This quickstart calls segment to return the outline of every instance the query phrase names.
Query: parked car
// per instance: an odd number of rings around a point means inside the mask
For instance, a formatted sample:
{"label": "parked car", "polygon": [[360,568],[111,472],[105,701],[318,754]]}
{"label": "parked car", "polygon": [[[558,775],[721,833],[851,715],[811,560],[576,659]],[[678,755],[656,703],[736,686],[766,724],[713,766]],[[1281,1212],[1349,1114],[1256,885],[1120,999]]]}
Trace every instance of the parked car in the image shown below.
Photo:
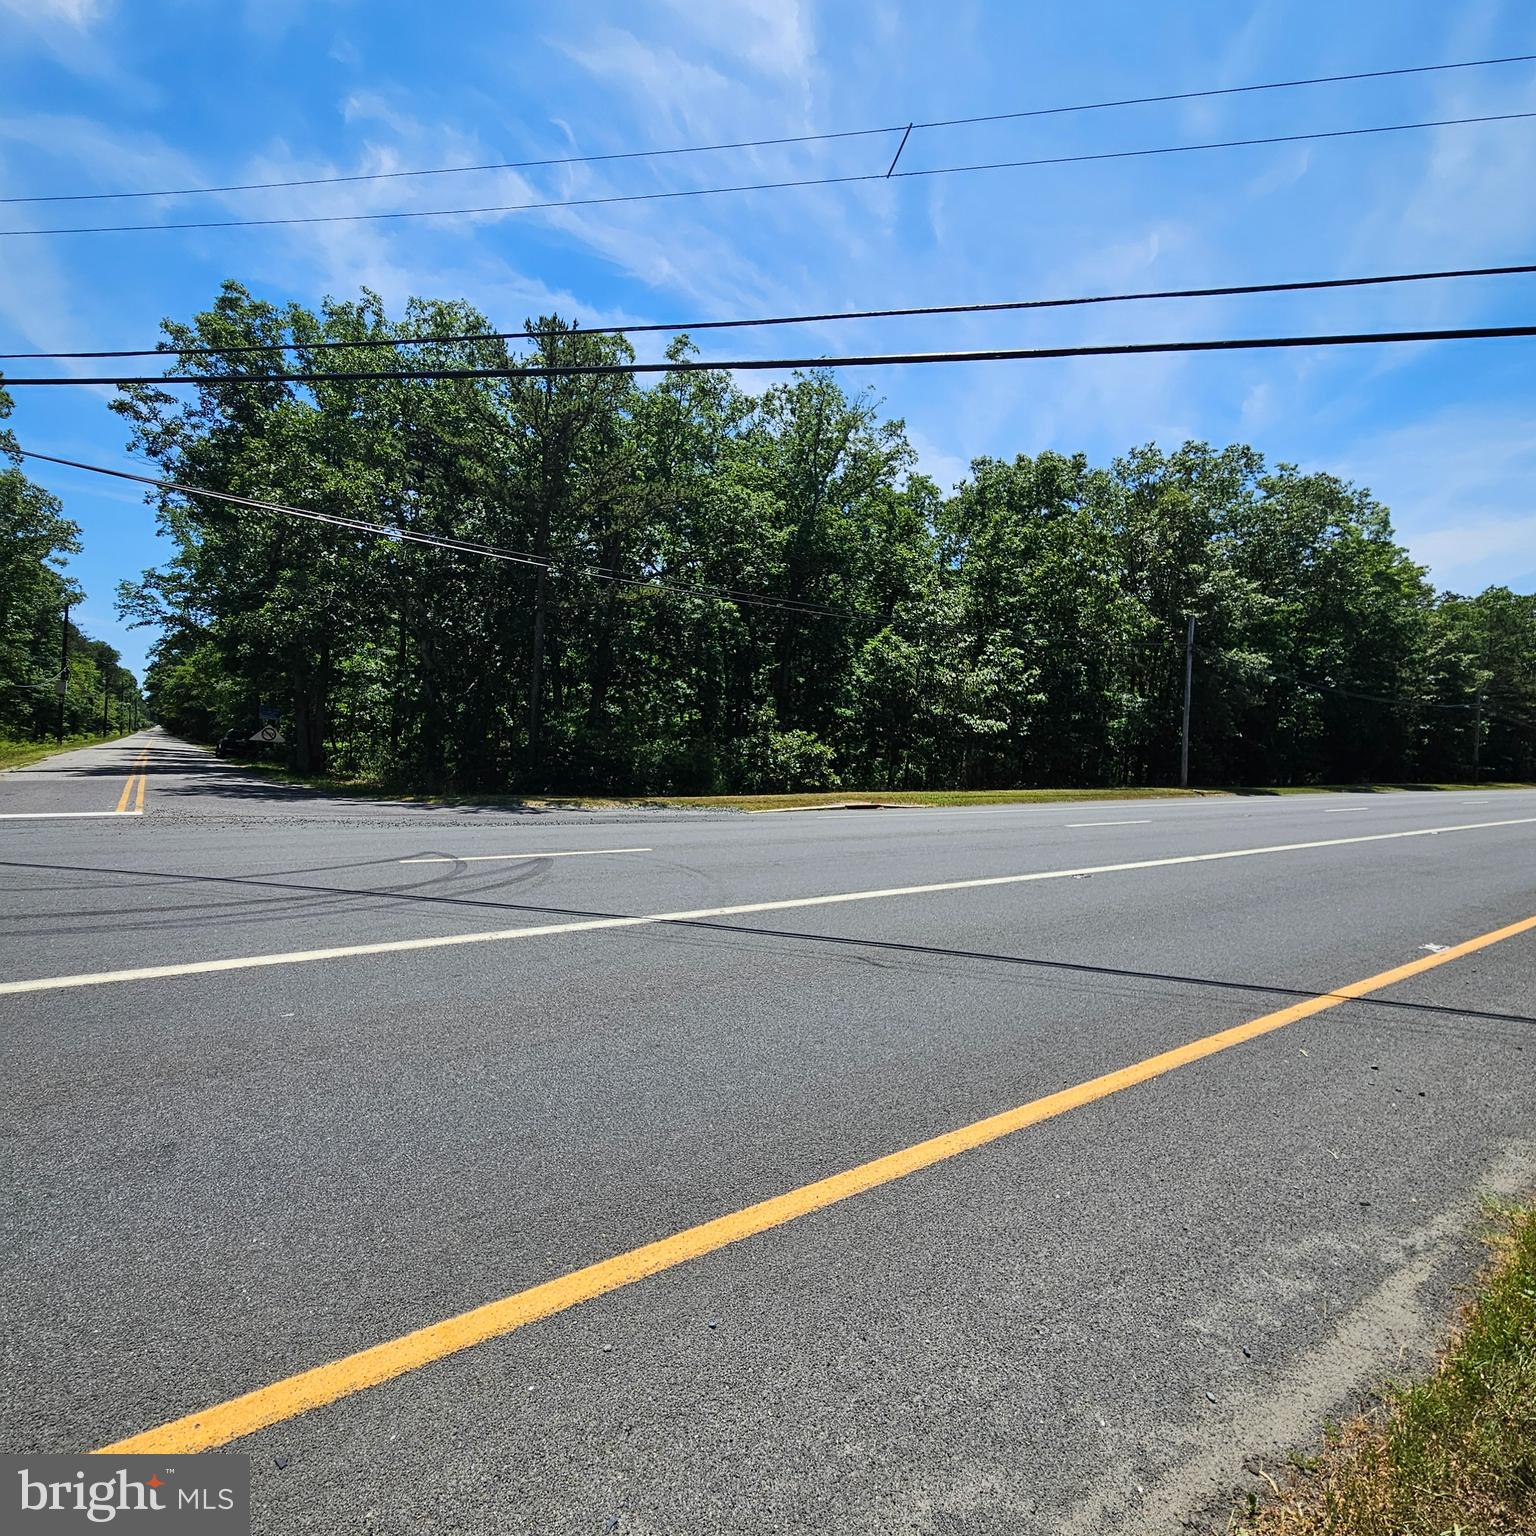
{"label": "parked car", "polygon": [[230,729],[221,736],[215,747],[216,756],[222,758],[263,758],[272,755],[274,748],[269,744],[253,739],[260,728],[259,724],[249,724]]}

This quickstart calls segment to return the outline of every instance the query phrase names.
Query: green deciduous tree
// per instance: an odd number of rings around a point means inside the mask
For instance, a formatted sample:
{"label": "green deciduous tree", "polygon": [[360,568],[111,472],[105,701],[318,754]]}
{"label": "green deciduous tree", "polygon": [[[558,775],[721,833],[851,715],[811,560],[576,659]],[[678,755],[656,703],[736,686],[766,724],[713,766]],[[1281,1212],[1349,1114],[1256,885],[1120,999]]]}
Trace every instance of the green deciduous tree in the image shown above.
{"label": "green deciduous tree", "polygon": [[[79,527],[64,515],[61,501],[22,474],[12,434],[0,428],[0,737],[40,739],[62,728],[68,735],[103,734],[125,728],[138,700],[137,684],[110,645],[87,637],[64,613],[85,595],[63,569],[69,555],[80,551]],[[0,388],[0,421],[8,417],[12,407],[9,395]],[[64,685],[61,711],[60,679]]]}
{"label": "green deciduous tree", "polygon": [[1177,777],[1186,621],[1197,622],[1192,763],[1204,783],[1455,776],[1532,773],[1536,601],[1496,588],[1478,598],[1437,597],[1368,491],[1231,446],[1140,447],[1105,467],[1059,453],[981,460],[948,496],[920,473],[904,428],[818,370],[750,395],[719,371],[673,371],[640,389],[623,339],[581,332],[552,314],[527,323],[535,340],[519,355],[499,341],[414,343],[383,355],[447,366],[610,365],[612,373],[534,377],[231,384],[230,376],[268,370],[269,355],[185,350],[284,343],[303,370],[339,373],[378,365],[376,340],[489,330],[466,306],[415,300],[393,321],[377,297],[279,309],[228,283],[210,310],[165,329],[180,368],[203,377],[190,399],[151,389],[123,391],[135,447],[177,480],[397,530],[393,537],[165,494],[158,499],[174,558],[123,591],[125,611],[163,627],[150,682],[167,723],[204,736],[273,705],[284,712],[295,761],[427,787],[658,790],[1165,783]]}

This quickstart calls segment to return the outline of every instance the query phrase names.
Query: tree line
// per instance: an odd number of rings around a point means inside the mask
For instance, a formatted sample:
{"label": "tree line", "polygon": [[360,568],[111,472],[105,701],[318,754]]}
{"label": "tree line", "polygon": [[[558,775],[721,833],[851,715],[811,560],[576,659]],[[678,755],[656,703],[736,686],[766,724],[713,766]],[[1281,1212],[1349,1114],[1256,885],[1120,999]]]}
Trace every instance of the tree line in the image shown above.
{"label": "tree line", "polygon": [[431,789],[694,791],[1170,783],[1178,777],[1187,616],[1195,616],[1191,762],[1194,782],[1239,784],[1469,778],[1536,778],[1536,598],[1496,586],[1474,597],[1437,592],[1394,537],[1388,512],[1366,489],[1265,458],[1248,446],[1137,447],[1107,465],[1053,452],[975,460],[965,481],[946,490],[921,473],[903,425],[817,370],[751,394],[722,371],[670,371],[645,388],[628,372],[539,378],[229,383],[287,360],[295,371],[632,363],[628,342],[541,317],[521,354],[499,339],[368,347],[383,339],[486,332],[490,323],[464,303],[414,300],[393,320],[377,297],[277,307],[230,281],[207,311],[164,327],[169,362],[201,379],[189,395],[150,386],[119,391],[133,449],[173,480],[392,528],[392,537],[164,492],[157,501],[174,556],[120,591],[125,614],[160,627],[147,684],[154,714],[171,729],[202,739],[280,709],[295,766]]}
{"label": "tree line", "polygon": [[[60,501],[21,473],[13,435],[0,428],[0,738],[34,741],[43,737],[122,734],[137,725],[143,709],[137,682],[112,645],[88,636],[68,616],[68,610],[83,601],[84,593],[63,569],[68,556],[80,550],[80,527],[65,517]],[[11,413],[11,398],[0,388],[0,421]]]}

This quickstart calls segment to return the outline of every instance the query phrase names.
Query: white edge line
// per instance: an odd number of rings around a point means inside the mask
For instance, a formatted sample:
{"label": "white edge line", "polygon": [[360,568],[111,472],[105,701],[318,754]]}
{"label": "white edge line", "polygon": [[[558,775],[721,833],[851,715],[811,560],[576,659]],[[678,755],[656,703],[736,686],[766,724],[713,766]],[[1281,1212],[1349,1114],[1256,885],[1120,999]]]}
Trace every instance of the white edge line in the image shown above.
{"label": "white edge line", "polygon": [[637,847],[591,850],[572,850],[553,852],[535,852],[488,855],[447,856],[437,855],[408,857],[397,861],[402,864],[443,863],[459,863],[533,859],[644,853],[652,852],[654,849]]}
{"label": "white edge line", "polygon": [[0,813],[0,819],[68,819],[125,816],[142,816],[145,811],[138,809],[131,810],[21,813]]}
{"label": "white edge line", "polygon": [[0,996],[230,971],[556,935],[663,924],[981,888],[998,887],[1151,868],[1198,864],[1255,856],[1497,828],[1536,824],[1536,816],[1496,821],[1302,842],[1048,871],[961,880],[642,915],[601,918],[517,928],[161,965],[122,970],[0,982]]}

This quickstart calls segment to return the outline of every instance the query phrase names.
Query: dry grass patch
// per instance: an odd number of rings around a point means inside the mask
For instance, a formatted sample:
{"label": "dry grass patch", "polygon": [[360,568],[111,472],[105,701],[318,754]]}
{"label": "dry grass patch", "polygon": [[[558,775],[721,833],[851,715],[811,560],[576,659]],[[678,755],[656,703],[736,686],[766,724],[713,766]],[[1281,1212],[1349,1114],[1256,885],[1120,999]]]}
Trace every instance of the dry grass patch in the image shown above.
{"label": "dry grass patch", "polygon": [[1247,1536],[1528,1536],[1536,1531],[1536,1203],[1497,1209],[1490,1239],[1492,1258],[1464,1309],[1437,1371],[1427,1380],[1384,1388],[1375,1407],[1346,1425],[1330,1427],[1319,1455],[1298,1460],[1296,1471],[1274,1499],[1233,1528]]}

